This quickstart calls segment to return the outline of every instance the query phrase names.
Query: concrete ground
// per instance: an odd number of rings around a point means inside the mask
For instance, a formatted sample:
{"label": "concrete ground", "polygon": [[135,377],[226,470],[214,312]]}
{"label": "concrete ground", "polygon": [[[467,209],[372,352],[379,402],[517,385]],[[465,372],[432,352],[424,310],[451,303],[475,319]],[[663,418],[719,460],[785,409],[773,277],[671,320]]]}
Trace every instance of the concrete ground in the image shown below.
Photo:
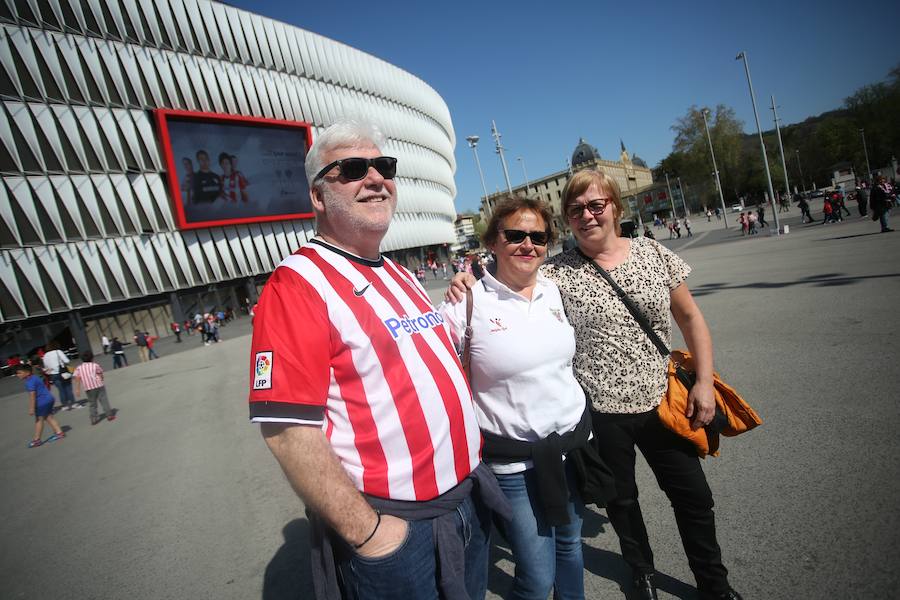
{"label": "concrete ground", "polygon": [[[734,587],[748,599],[895,597],[900,579],[890,557],[900,541],[898,430],[900,303],[900,233],[879,235],[872,221],[848,218],[843,224],[800,227],[796,214],[790,214],[788,236],[743,238],[737,233],[695,220],[695,238],[667,241],[695,268],[689,282],[714,334],[717,368],[763,416],[764,426],[743,436],[723,441],[721,456],[704,462],[717,505],[720,541]],[[196,337],[179,345],[163,340],[159,360],[108,372],[108,390],[120,419],[90,427],[86,408],[57,415],[68,437],[36,449],[26,449],[31,427],[24,394],[9,386],[0,392],[0,504],[0,598],[144,599],[221,598],[278,600],[311,597],[304,511],[247,416],[249,320],[244,318],[223,329],[223,343],[204,348]],[[641,459],[638,472],[642,506],[655,551],[662,599],[696,597],[668,503]],[[621,599],[629,577],[603,510],[592,510],[584,526],[587,597]],[[513,572],[507,547],[498,539],[491,569],[490,598],[504,596]],[[428,283],[436,296],[444,284]]]}

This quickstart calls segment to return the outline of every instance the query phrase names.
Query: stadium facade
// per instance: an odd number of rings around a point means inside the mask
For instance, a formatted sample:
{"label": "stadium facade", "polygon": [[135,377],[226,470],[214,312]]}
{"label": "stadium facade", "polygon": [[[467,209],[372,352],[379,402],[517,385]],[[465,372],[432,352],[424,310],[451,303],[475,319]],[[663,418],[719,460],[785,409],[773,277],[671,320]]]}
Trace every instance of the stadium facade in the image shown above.
{"label": "stadium facade", "polygon": [[454,132],[447,106],[435,90],[411,74],[370,55],[325,37],[216,2],[203,0],[24,0],[0,3],[0,315],[0,355],[26,352],[54,338],[97,350],[101,334],[129,339],[135,328],[166,336],[169,323],[215,307],[238,306],[254,301],[260,285],[279,262],[313,235],[314,220],[305,218],[186,229],[179,226],[154,112],[162,109],[308,123],[313,137],[341,116],[364,116],[379,124],[388,137],[384,153],[398,157],[398,212],[381,248],[413,265],[427,255],[442,254],[455,239]]}

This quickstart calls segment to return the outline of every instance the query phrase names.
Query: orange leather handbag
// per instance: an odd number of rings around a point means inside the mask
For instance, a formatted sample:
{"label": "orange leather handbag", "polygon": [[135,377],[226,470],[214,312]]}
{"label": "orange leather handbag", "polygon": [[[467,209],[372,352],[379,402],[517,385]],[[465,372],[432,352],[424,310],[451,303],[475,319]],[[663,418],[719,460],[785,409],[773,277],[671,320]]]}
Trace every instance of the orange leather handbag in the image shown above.
{"label": "orange leather handbag", "polygon": [[696,448],[699,456],[704,457],[708,455],[719,456],[719,435],[734,436],[754,428],[762,423],[760,417],[736,391],[719,377],[718,373],[714,373],[714,392],[716,404],[716,417],[707,427],[695,430],[691,430],[690,421],[685,415],[690,388],[693,384],[694,374],[693,359],[688,351],[672,350],[667,372],[668,387],[658,410],[659,417],[664,426],[690,441]]}

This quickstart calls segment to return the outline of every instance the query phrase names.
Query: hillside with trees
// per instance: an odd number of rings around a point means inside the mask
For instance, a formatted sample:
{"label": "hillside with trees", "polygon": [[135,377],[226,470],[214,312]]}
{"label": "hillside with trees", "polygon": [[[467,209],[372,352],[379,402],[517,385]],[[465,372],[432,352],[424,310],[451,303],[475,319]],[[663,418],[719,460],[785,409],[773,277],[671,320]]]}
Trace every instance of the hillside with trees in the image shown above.
{"label": "hillside with trees", "polygon": [[[845,100],[842,108],[809,118],[799,123],[783,126],[781,130],[790,185],[802,189],[830,186],[835,165],[849,162],[860,176],[866,173],[866,163],[860,130],[864,130],[870,165],[875,169],[889,164],[893,156],[900,155],[900,65],[896,65],[884,81],[862,87]],[[759,201],[767,189],[758,136],[755,132],[749,135],[731,107],[719,105],[713,108],[693,106],[671,127],[676,135],[672,151],[654,170],[654,179],[664,178],[664,172],[679,176],[688,188],[688,199],[694,208],[719,205],[712,164],[701,110],[708,110],[707,117],[726,204],[730,205],[743,195]],[[763,133],[773,185],[776,191],[784,189],[784,176],[775,128]]]}

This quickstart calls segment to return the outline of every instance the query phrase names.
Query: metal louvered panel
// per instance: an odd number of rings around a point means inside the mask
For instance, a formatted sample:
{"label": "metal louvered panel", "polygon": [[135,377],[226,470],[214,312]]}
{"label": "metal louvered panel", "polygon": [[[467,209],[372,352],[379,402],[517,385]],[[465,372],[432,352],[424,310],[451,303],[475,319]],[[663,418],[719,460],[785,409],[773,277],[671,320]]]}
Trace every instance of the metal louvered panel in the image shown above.
{"label": "metal louvered panel", "polygon": [[[383,244],[384,251],[453,240],[454,135],[447,108],[435,91],[415,77],[365,53],[310,32],[207,0],[23,0],[38,16],[50,10],[61,23],[73,16],[86,35],[58,32],[50,24],[0,23],[0,61],[17,97],[0,99],[0,141],[17,172],[0,174],[0,219],[17,244],[40,244],[41,266],[34,250],[13,255],[1,247],[0,280],[13,298],[6,308],[16,306],[27,317],[83,301],[108,302],[160,291],[267,273],[314,234],[313,220],[278,222],[184,232],[177,231],[150,108],[167,107],[308,121],[316,133],[341,117],[363,115],[379,124],[388,137],[384,150],[401,158],[398,214]],[[23,86],[33,91],[25,98]]]}

